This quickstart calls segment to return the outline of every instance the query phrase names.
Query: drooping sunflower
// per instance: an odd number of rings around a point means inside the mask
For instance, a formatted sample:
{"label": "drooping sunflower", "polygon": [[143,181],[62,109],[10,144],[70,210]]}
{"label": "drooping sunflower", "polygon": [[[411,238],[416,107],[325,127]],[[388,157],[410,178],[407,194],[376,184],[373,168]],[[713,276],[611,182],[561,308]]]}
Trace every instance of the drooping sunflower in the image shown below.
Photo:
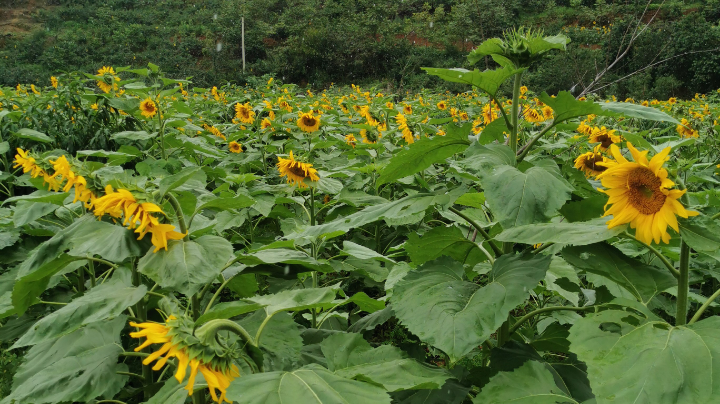
{"label": "drooping sunflower", "polygon": [[118,86],[116,82],[120,80],[113,68],[104,66],[98,70],[98,76],[103,76],[103,78],[97,81],[97,85],[104,93],[108,93],[112,90],[117,90]]}
{"label": "drooping sunflower", "polygon": [[18,154],[15,155],[14,165],[13,168],[22,167],[24,173],[30,172],[31,176],[35,178],[39,176],[44,176],[44,170],[36,164],[35,158],[29,155],[29,152],[25,151],[20,148],[16,148]]}
{"label": "drooping sunflower", "polygon": [[681,121],[681,123],[677,125],[676,130],[682,137],[687,137],[685,138],[693,137],[697,138],[699,136],[699,132],[691,127],[689,121],[687,121],[684,117]]}
{"label": "drooping sunflower", "polygon": [[595,152],[588,152],[583,154],[582,154],[576,158],[574,167],[584,172],[587,178],[594,177],[605,171],[615,163],[613,161],[608,159],[599,153]]}
{"label": "drooping sunflower", "polygon": [[231,141],[228,146],[230,151],[233,153],[241,153],[242,151],[242,145],[239,143],[235,141]]}
{"label": "drooping sunflower", "polygon": [[290,151],[289,158],[278,157],[278,161],[277,166],[280,173],[280,177],[287,177],[288,184],[298,185],[301,188],[306,188],[309,186],[303,180],[308,179],[313,182],[320,180],[316,170],[312,168],[312,164],[296,161],[293,155],[292,151]]}
{"label": "drooping sunflower", "polygon": [[636,229],[636,237],[647,244],[664,242],[669,244],[670,236],[667,230],[668,226],[679,232],[676,216],[685,218],[698,215],[698,212],[688,210],[677,200],[687,191],[683,190],[669,189],[676,184],[668,178],[668,171],[662,166],[669,158],[670,146],[647,161],[647,151],[639,152],[629,141],[627,145],[635,161],[628,161],[622,154],[619,148],[614,144],[610,146],[610,152],[618,163],[597,176],[605,190],[600,190],[609,196],[604,216],[613,215],[612,219],[607,222],[609,229],[629,222],[631,227]]}
{"label": "drooping sunflower", "polygon": [[360,134],[363,140],[364,145],[365,144],[376,144],[381,136],[382,138],[382,133],[378,133],[370,132],[369,131],[365,129],[361,129]]}
{"label": "drooping sunflower", "polygon": [[187,374],[187,368],[190,367],[190,374],[185,388],[190,396],[193,395],[196,376],[198,372],[202,374],[208,386],[212,399],[217,403],[232,402],[226,399],[226,391],[233,379],[240,376],[239,368],[232,362],[236,356],[232,350],[228,349],[219,356],[217,347],[211,347],[202,343],[199,339],[192,334],[193,322],[187,318],[177,318],[173,316],[169,316],[164,324],[149,322],[138,323],[130,322],[130,326],[139,328],[140,331],[130,333],[130,337],[147,339],[134,350],[137,352],[153,344],[162,344],[162,346],[143,360],[143,365],[148,365],[157,360],[152,369],[158,372],[172,357],[177,359],[175,378],[180,384],[184,381]]}
{"label": "drooping sunflower", "polygon": [[205,124],[203,124],[203,128],[217,137],[221,138],[222,140],[226,140],[226,136],[218,129],[216,127]]}
{"label": "drooping sunflower", "polygon": [[157,114],[157,107],[156,105],[150,97],[148,97],[140,103],[140,110],[142,115],[147,118],[151,118]]}
{"label": "drooping sunflower", "polygon": [[615,134],[617,130],[609,130],[604,126],[600,127],[594,127],[589,137],[589,143],[600,143],[595,147],[596,151],[601,150],[605,151],[613,144],[618,143],[622,141],[621,137]]}
{"label": "drooping sunflower", "polygon": [[320,117],[315,117],[312,111],[307,113],[301,113],[299,119],[297,120],[297,124],[303,132],[313,132],[319,129],[320,125]]}
{"label": "drooping sunflower", "polygon": [[357,140],[353,134],[349,134],[345,136],[345,141],[346,143],[354,148],[355,148]]}
{"label": "drooping sunflower", "polygon": [[253,124],[255,117],[255,113],[249,103],[242,104],[238,103],[236,105],[235,103],[236,118],[240,120],[241,122],[249,124]]}

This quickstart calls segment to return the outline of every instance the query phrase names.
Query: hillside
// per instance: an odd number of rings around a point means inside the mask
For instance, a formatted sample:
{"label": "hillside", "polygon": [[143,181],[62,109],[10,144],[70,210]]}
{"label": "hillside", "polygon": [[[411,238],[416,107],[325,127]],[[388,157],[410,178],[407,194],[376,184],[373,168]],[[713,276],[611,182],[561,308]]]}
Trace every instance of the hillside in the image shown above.
{"label": "hillside", "polygon": [[[173,77],[192,77],[196,84],[207,85],[229,81],[244,84],[252,75],[273,74],[288,81],[322,88],[332,83],[378,83],[390,89],[414,89],[440,85],[419,71],[422,66],[449,67],[467,65],[464,56],[473,45],[519,24],[542,28],[549,34],[562,32],[573,39],[568,51],[545,61],[529,76],[530,84],[541,90],[555,91],[586,86],[601,69],[611,63],[627,46],[627,33],[632,31],[638,19],[651,24],[601,82],[602,86],[632,74],[629,78],[603,88],[621,97],[666,98],[672,95],[686,96],[720,87],[720,52],[709,52],[720,47],[720,4],[715,0],[690,3],[676,2],[651,4],[646,11],[644,2],[565,0],[542,2],[534,0],[437,0],[433,1],[351,0],[330,1],[312,0],[163,0],[159,1],[105,0],[6,0],[0,3],[0,84],[40,83],[53,73],[72,70],[93,71],[104,65],[140,67],[152,61]],[[244,15],[247,68],[243,75],[241,56],[241,19]]]}

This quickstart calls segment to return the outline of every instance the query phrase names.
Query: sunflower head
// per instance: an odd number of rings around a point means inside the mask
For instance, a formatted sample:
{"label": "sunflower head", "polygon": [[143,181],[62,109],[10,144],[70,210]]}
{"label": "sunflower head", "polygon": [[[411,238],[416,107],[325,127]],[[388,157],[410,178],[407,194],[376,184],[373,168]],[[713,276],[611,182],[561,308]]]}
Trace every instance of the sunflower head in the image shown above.
{"label": "sunflower head", "polygon": [[676,126],[676,131],[683,137],[688,138],[692,137],[696,138],[699,136],[699,132],[691,127],[689,121],[683,117],[680,124]]}
{"label": "sunflower head", "polygon": [[290,184],[297,185],[301,188],[306,188],[309,186],[305,182],[306,178],[313,182],[318,181],[319,177],[316,170],[312,168],[312,164],[296,161],[291,150],[287,159],[278,156],[278,161],[277,166],[281,177],[287,177],[287,182]]}
{"label": "sunflower head", "polygon": [[605,193],[609,196],[604,216],[613,215],[612,219],[607,222],[609,228],[629,223],[631,227],[636,229],[636,237],[647,244],[664,242],[669,244],[670,236],[666,229],[669,226],[679,232],[676,216],[685,218],[699,214],[688,210],[677,200],[687,191],[683,190],[671,189],[675,184],[668,177],[667,170],[662,166],[669,158],[670,146],[656,155],[650,160],[646,159],[648,151],[640,152],[628,141],[628,147],[633,157],[633,161],[628,161],[615,144],[610,146],[610,150],[617,163],[596,177],[601,181]]}
{"label": "sunflower head", "polygon": [[604,126],[600,127],[596,127],[592,128],[589,138],[589,143],[600,143],[596,146],[596,150],[606,150],[613,144],[618,143],[622,141],[621,137],[615,134],[617,130],[609,130]]}
{"label": "sunflower head", "polygon": [[301,130],[305,132],[313,132],[319,129],[320,125],[320,118],[315,116],[312,111],[307,113],[302,113],[297,121],[297,123]]}
{"label": "sunflower head", "polygon": [[98,72],[97,76],[103,76],[100,80],[96,81],[98,86],[104,93],[108,93],[112,90],[117,90],[118,86],[116,82],[120,80],[113,68],[109,67],[103,66]]}
{"label": "sunflower head", "polygon": [[241,122],[250,124],[254,122],[255,117],[255,113],[249,103],[242,104],[238,103],[236,105],[235,103],[236,118],[240,120]]}
{"label": "sunflower head", "polygon": [[357,140],[353,134],[349,134],[345,136],[345,141],[346,143],[354,148],[356,145]]}
{"label": "sunflower head", "polygon": [[608,159],[599,153],[595,152],[588,152],[581,155],[576,158],[574,167],[584,172],[587,178],[594,177],[602,173],[615,163],[613,161]]}
{"label": "sunflower head", "polygon": [[443,101],[441,101],[437,103],[437,108],[441,110],[445,110],[447,108],[447,104]]}
{"label": "sunflower head", "polygon": [[157,107],[154,101],[149,97],[148,97],[140,103],[140,110],[142,115],[147,118],[151,118],[157,114]]}
{"label": "sunflower head", "polygon": [[220,403],[231,402],[224,397],[231,381],[240,376],[239,370],[233,361],[239,357],[239,351],[235,344],[228,345],[226,340],[221,344],[212,344],[200,339],[193,334],[194,323],[190,318],[183,316],[177,317],[169,316],[164,324],[148,322],[140,323],[130,322],[130,326],[135,327],[139,330],[130,334],[131,338],[145,338],[144,342],[135,349],[136,352],[154,344],[162,344],[158,349],[143,360],[143,365],[149,365],[153,362],[157,361],[152,369],[159,372],[171,357],[177,359],[175,378],[180,383],[184,382],[189,366],[190,372],[186,387],[189,396],[193,394],[195,381],[198,371],[204,377],[214,401]]}
{"label": "sunflower head", "polygon": [[59,84],[57,78],[55,76],[51,76],[51,83],[52,87],[53,87],[57,89]]}
{"label": "sunflower head", "polygon": [[411,106],[407,104],[406,103],[403,107],[403,113],[407,115],[411,115],[413,111]]}
{"label": "sunflower head", "polygon": [[235,141],[231,141],[228,146],[230,151],[233,153],[241,153],[242,151],[242,145],[239,143]]}

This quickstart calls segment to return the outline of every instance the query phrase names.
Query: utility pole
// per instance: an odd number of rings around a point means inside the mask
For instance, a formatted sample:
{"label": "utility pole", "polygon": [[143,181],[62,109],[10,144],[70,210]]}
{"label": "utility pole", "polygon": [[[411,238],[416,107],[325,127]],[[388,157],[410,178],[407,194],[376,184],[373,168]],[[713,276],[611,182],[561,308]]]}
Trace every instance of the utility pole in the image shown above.
{"label": "utility pole", "polygon": [[245,73],[245,45],[244,38],[245,34],[244,23],[244,15],[241,19],[241,39],[242,57],[243,73]]}

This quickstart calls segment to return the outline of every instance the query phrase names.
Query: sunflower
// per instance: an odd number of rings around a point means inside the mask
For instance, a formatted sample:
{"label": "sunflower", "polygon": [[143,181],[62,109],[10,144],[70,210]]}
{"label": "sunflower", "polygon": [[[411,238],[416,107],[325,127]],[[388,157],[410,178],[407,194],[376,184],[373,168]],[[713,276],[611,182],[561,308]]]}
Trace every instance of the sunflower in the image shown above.
{"label": "sunflower", "polygon": [[593,127],[586,124],[586,121],[581,121],[580,124],[576,130],[576,131],[580,133],[588,136],[592,135],[593,131]]}
{"label": "sunflower", "polygon": [[527,93],[528,89],[526,86],[521,86],[520,89],[520,94],[523,95]]}
{"label": "sunflower", "polygon": [[157,114],[157,107],[156,105],[151,98],[148,97],[140,103],[140,110],[142,115],[147,118],[151,118]]}
{"label": "sunflower", "polygon": [[498,117],[497,111],[493,108],[491,104],[486,104],[483,108],[483,120],[485,125],[488,125]]}
{"label": "sunflower", "polygon": [[531,108],[526,108],[524,112],[523,111],[523,115],[528,122],[534,122],[532,123],[541,122],[545,120],[545,119],[542,113],[539,111],[535,109]]}
{"label": "sunflower", "polygon": [[50,77],[52,87],[56,88],[57,89],[59,84],[57,78],[55,76],[51,76],[51,79]]}
{"label": "sunflower", "polygon": [[684,117],[681,121],[681,123],[677,125],[676,130],[682,137],[698,137],[699,135],[698,131],[690,127],[690,123]]}
{"label": "sunflower", "polygon": [[597,176],[605,190],[600,190],[609,196],[604,216],[613,215],[612,219],[607,222],[609,228],[628,223],[636,229],[636,237],[647,244],[664,242],[669,244],[670,236],[667,230],[668,225],[677,232],[679,231],[676,215],[685,218],[698,215],[700,213],[688,210],[677,200],[686,192],[685,190],[669,189],[675,185],[668,177],[667,170],[663,167],[672,148],[668,147],[648,161],[647,151],[639,152],[629,141],[627,145],[633,157],[633,162],[628,161],[614,144],[610,146],[610,152],[618,163]]}
{"label": "sunflower", "polygon": [[586,177],[588,178],[596,176],[607,170],[614,162],[601,155],[600,153],[594,152],[588,152],[581,155],[576,158],[574,167],[584,172]]}
{"label": "sunflower", "polygon": [[254,122],[255,117],[255,113],[249,103],[241,104],[236,102],[235,106],[236,116],[241,122],[251,124]]}
{"label": "sunflower", "polygon": [[231,141],[229,144],[229,150],[233,153],[241,153],[242,151],[242,145],[239,143],[235,141]]}
{"label": "sunflower", "polygon": [[[216,347],[211,347],[202,343],[192,334],[193,324],[192,320],[184,318],[179,319],[172,315],[167,318],[164,324],[148,322],[140,323],[130,322],[130,326],[139,328],[140,331],[130,333],[131,338],[146,338],[144,342],[135,349],[136,353],[153,344],[162,344],[162,346],[143,360],[143,365],[148,365],[157,360],[152,369],[158,372],[172,357],[177,359],[175,378],[180,384],[184,381],[189,365],[190,373],[186,388],[190,397],[193,393],[196,375],[199,371],[204,377],[214,401],[220,403],[226,402],[231,403],[225,396],[227,388],[235,378],[240,376],[239,370],[232,360],[234,355],[230,352],[226,352],[219,355]],[[221,392],[219,397],[217,391]]]}
{"label": "sunflower", "polygon": [[345,136],[345,141],[346,143],[354,148],[355,148],[357,140],[353,134],[349,134]]}
{"label": "sunflower", "polygon": [[668,99],[667,103],[671,105],[675,104],[677,103],[677,99],[676,97],[672,97]]}
{"label": "sunflower", "polygon": [[98,110],[98,104],[96,103],[94,103],[89,107],[94,110]]}
{"label": "sunflower", "polygon": [[267,128],[272,126],[271,120],[266,117],[261,121],[261,129],[267,129]]}
{"label": "sunflower", "polygon": [[599,127],[601,128],[595,127],[593,128],[589,138],[589,143],[600,143],[596,148],[596,150],[607,150],[612,144],[622,142],[622,137],[615,135],[616,130],[608,130],[605,126]]}
{"label": "sunflower", "polygon": [[554,117],[554,113],[552,108],[546,105],[542,107],[542,113],[545,119],[546,120],[551,119]]}
{"label": "sunflower", "polygon": [[281,177],[287,177],[288,184],[298,185],[301,188],[306,188],[309,186],[303,181],[308,178],[313,182],[319,180],[316,169],[312,168],[312,164],[296,161],[293,155],[292,151],[290,151],[289,158],[285,159],[279,156],[277,166]]}
{"label": "sunflower", "polygon": [[17,168],[22,167],[24,173],[30,172],[32,177],[35,178],[42,175],[44,176],[44,170],[36,164],[36,160],[25,151],[20,148],[16,148],[18,154],[15,155],[14,165],[13,168]]}
{"label": "sunflower", "polygon": [[312,111],[308,113],[301,113],[297,123],[301,130],[305,132],[313,132],[318,130],[320,126],[320,118],[314,116]]}
{"label": "sunflower", "polygon": [[98,76],[103,76],[103,78],[97,81],[97,85],[104,93],[108,93],[112,90],[117,90],[118,88],[116,81],[120,81],[120,78],[116,76],[115,70],[111,67],[104,66],[98,70]]}
{"label": "sunflower", "polygon": [[447,104],[443,101],[441,101],[437,103],[437,108],[441,110],[445,110],[447,108]]}
{"label": "sunflower", "polygon": [[460,112],[459,117],[460,119],[464,121],[468,121],[469,120],[469,116],[467,112]]}
{"label": "sunflower", "polygon": [[213,126],[210,126],[206,124],[203,124],[203,128],[217,137],[221,138],[222,140],[226,140],[226,138],[224,134],[218,129]]}
{"label": "sunflower", "polygon": [[406,103],[403,107],[403,113],[407,115],[411,115],[413,111],[411,106],[407,104]]}

